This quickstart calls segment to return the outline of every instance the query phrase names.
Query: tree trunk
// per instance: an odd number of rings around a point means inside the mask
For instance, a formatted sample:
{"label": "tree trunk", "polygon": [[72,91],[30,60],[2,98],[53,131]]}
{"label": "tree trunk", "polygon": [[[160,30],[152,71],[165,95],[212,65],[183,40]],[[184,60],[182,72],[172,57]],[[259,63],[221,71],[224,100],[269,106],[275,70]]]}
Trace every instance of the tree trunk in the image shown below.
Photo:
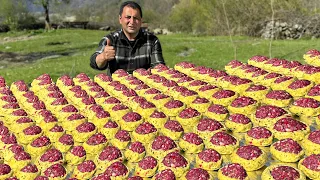
{"label": "tree trunk", "polygon": [[45,0],[44,2],[43,0],[43,6],[45,10],[45,30],[47,30],[47,31],[51,29],[51,27],[49,15],[49,0]]}

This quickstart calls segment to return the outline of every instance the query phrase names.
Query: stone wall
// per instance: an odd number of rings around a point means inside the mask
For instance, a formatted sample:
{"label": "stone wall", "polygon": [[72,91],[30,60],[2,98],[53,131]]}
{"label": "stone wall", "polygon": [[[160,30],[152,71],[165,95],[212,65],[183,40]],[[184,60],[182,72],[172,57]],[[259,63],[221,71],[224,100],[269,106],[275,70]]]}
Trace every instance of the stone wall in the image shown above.
{"label": "stone wall", "polygon": [[300,19],[294,20],[290,22],[288,22],[281,20],[268,21],[263,24],[262,27],[263,27],[260,32],[262,38],[268,39],[272,38],[273,39],[298,39],[302,37],[306,36],[314,38],[320,38],[320,16],[316,16],[316,17],[305,19],[306,20]]}

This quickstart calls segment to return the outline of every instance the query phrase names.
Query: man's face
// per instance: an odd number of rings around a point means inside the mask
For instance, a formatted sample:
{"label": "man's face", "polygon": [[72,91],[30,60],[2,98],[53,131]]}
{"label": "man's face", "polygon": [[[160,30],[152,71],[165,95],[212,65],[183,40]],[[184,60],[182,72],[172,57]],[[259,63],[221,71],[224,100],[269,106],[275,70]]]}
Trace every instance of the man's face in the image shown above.
{"label": "man's face", "polygon": [[129,39],[135,38],[138,33],[141,26],[142,20],[139,9],[134,9],[130,7],[127,6],[123,8],[123,11],[121,16],[119,16],[119,21],[121,25],[124,32]]}

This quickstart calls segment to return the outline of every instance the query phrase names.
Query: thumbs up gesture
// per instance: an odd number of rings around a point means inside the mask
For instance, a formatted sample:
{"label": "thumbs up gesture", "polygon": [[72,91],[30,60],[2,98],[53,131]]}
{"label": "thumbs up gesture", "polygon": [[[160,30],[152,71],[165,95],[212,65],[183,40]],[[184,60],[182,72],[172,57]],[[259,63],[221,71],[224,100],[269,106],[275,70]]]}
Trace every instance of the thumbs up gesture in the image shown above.
{"label": "thumbs up gesture", "polygon": [[111,46],[111,44],[110,39],[107,39],[107,43],[104,49],[103,54],[105,60],[108,61],[115,59],[115,50],[113,46]]}

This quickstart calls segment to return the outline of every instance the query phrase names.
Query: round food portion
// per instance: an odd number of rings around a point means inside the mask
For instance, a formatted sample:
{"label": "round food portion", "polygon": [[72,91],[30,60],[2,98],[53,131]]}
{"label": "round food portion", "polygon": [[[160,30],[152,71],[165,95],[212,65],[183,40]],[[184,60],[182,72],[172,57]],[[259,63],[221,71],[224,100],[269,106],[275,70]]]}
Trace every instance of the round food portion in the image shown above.
{"label": "round food portion", "polygon": [[119,158],[122,157],[122,153],[121,152],[117,147],[113,146],[106,146],[99,155],[99,159],[103,161],[106,160],[111,161]]}
{"label": "round food portion", "polygon": [[162,112],[156,110],[149,116],[152,118],[166,118],[167,116]]}
{"label": "round food portion", "polygon": [[228,119],[233,122],[243,124],[247,124],[251,122],[251,120],[246,116],[242,114],[231,114]]}
{"label": "round food portion", "polygon": [[231,97],[235,95],[235,92],[230,90],[222,90],[218,91],[211,96],[217,99],[221,99]]}
{"label": "round food portion", "polygon": [[198,124],[197,126],[197,130],[202,131],[216,131],[224,128],[224,126],[219,122],[213,119],[209,118],[204,118],[200,119]]}
{"label": "round food portion", "polygon": [[118,128],[119,127],[117,123],[114,121],[109,120],[110,121],[106,122],[106,124],[102,127],[107,128]]}
{"label": "round food portion", "polygon": [[0,175],[6,175],[10,173],[11,171],[11,167],[9,165],[5,164],[0,164]]}
{"label": "round food portion", "polygon": [[239,147],[236,152],[237,155],[244,159],[248,160],[252,160],[257,158],[263,154],[263,152],[259,147],[252,145],[246,145]]}
{"label": "round food portion", "polygon": [[257,146],[268,146],[272,144],[273,139],[273,135],[271,131],[264,127],[256,126],[258,127],[254,127],[248,131],[245,135],[245,141],[248,145],[249,144]]}
{"label": "round food portion", "polygon": [[258,102],[252,98],[244,96],[241,96],[237,98],[233,101],[232,100],[231,106],[234,107],[243,107],[255,104]]}
{"label": "round food portion", "polygon": [[132,140],[131,139],[129,132],[125,130],[120,130],[115,134],[115,138],[118,139],[123,142],[128,141]]}
{"label": "round food portion", "polygon": [[232,145],[236,145],[237,141],[234,137],[225,132],[218,132],[212,136],[210,140],[211,143],[215,145],[221,146]]}
{"label": "round food portion", "polygon": [[73,146],[71,150],[69,151],[74,155],[80,157],[84,157],[86,154],[86,152],[84,148],[82,147],[84,146]]}
{"label": "round food portion", "polygon": [[198,97],[191,103],[196,104],[201,104],[210,103],[210,101],[209,100],[205,98],[200,98]]}
{"label": "round food portion", "polygon": [[252,57],[248,60],[250,61],[261,62],[267,61],[269,58],[265,56],[260,55],[256,55]]}
{"label": "round food portion", "polygon": [[151,123],[147,122],[145,122],[141,123],[136,129],[135,132],[139,134],[149,134],[157,131],[157,130]]}
{"label": "round food portion", "polygon": [[54,149],[50,149],[46,151],[42,156],[41,154],[40,160],[43,162],[56,162],[63,159],[63,156],[61,152],[57,149],[53,148]]}
{"label": "round food portion", "polygon": [[121,162],[115,162],[113,163],[108,167],[104,173],[107,175],[111,177],[126,176],[128,172],[128,170],[126,166]]}
{"label": "round food portion", "polygon": [[210,180],[210,176],[208,172],[205,170],[201,168],[194,168],[190,170],[186,173],[185,178],[188,180]]}
{"label": "round food portion", "polygon": [[224,106],[216,104],[212,104],[208,109],[209,112],[212,112],[218,114],[228,114],[229,112]]}
{"label": "round food portion", "polygon": [[286,139],[283,139],[278,141],[273,144],[274,148],[279,151],[284,152],[298,154],[302,151],[302,148],[301,147],[297,142],[290,138]]}
{"label": "round food portion", "polygon": [[260,91],[268,89],[266,86],[260,85],[254,85],[250,86],[247,90],[246,88],[246,92],[251,92]]}
{"label": "round food portion", "polygon": [[196,67],[196,65],[190,62],[183,61],[178,63],[174,66],[178,66],[184,69],[187,69]]}
{"label": "round food portion", "polygon": [[300,145],[299,146],[298,142],[290,138],[286,138],[288,139],[282,139],[272,144],[270,148],[270,153],[271,153],[273,158],[280,161],[285,162],[296,162],[301,159],[304,154],[304,152]]}
{"label": "round food portion", "polygon": [[284,117],[286,118],[282,118],[275,123],[272,127],[273,135],[274,133],[275,138],[280,139],[291,138],[298,141],[302,140],[310,131],[310,130],[309,126],[308,126],[302,122],[294,119],[295,118],[289,117]]}
{"label": "round food portion", "polygon": [[129,107],[125,105],[121,104],[116,104],[116,105],[112,107],[113,112],[114,111],[117,111],[129,109]]}
{"label": "round food portion", "polygon": [[11,114],[11,115],[16,116],[28,116],[27,112],[23,109],[16,109],[18,110],[14,110]]}
{"label": "round food portion", "polygon": [[135,141],[137,142],[133,142],[129,145],[128,149],[129,149],[134,152],[141,154],[141,153],[145,152],[145,148],[143,144],[140,142]]}
{"label": "round food portion", "polygon": [[178,100],[171,100],[165,104],[164,107],[165,107],[169,109],[178,108],[183,107],[184,104],[182,104],[184,103]]}
{"label": "round food portion", "polygon": [[301,165],[302,165],[308,169],[313,171],[320,172],[319,166],[320,162],[320,154],[313,154],[309,156],[308,156],[302,160]]}
{"label": "round food portion", "polygon": [[22,151],[24,151],[24,147],[22,145],[16,144],[14,144],[8,147],[10,148],[8,148],[12,153],[16,154]]}
{"label": "round food portion", "polygon": [[279,164],[281,165],[272,165],[265,169],[262,174],[262,178],[271,178],[274,180],[281,180],[285,179],[296,180],[304,180],[305,178],[306,177],[302,174],[301,174],[299,170],[291,166],[285,165]]}
{"label": "round food portion", "polygon": [[66,134],[62,135],[59,139],[59,142],[65,145],[73,145],[74,144],[74,140],[72,135],[68,134]]}
{"label": "round food portion", "polygon": [[216,150],[212,149],[206,149],[204,150],[198,154],[198,157],[202,160],[206,162],[218,162],[221,158],[221,156]]}
{"label": "round food portion", "polygon": [[91,160],[85,160],[84,162],[80,163],[77,167],[78,170],[83,173],[86,172],[91,172],[95,170],[96,168],[96,167],[95,163]]}
{"label": "round food portion", "polygon": [[232,60],[225,66],[230,66],[232,68],[241,67],[244,63],[241,62],[237,60]]}
{"label": "round food portion", "polygon": [[[46,176],[38,176],[34,179],[37,180],[48,180],[50,179]],[[9,179],[12,180],[14,179]],[[7,180],[9,180],[8,178]]]}
{"label": "round food portion", "polygon": [[41,136],[37,138],[33,141],[32,140],[31,146],[36,147],[42,147],[50,145],[51,143],[50,139],[46,136]]}
{"label": "round food portion", "polygon": [[266,98],[278,100],[287,100],[292,98],[292,96],[287,92],[283,90],[272,90],[274,91],[270,91],[266,96]]}
{"label": "round food portion", "polygon": [[107,138],[105,137],[106,136],[100,133],[97,133],[93,135],[85,142],[89,145],[92,145],[93,146],[105,143],[107,142]]}
{"label": "round food portion", "polygon": [[13,96],[9,95],[4,95],[6,96],[2,96],[1,95],[0,100],[4,101],[8,103],[17,103],[17,99]]}
{"label": "round food portion", "polygon": [[282,132],[291,132],[305,130],[307,129],[307,125],[301,122],[290,117],[284,117],[286,118],[282,118],[275,123],[273,128],[277,131]]}
{"label": "round food portion", "polygon": [[266,128],[264,127],[254,127],[248,131],[247,134],[249,136],[255,139],[264,139],[268,138],[272,136],[272,132]]}
{"label": "round food portion", "polygon": [[319,108],[320,106],[320,102],[312,98],[300,98],[296,100],[293,103],[294,106],[297,106],[305,108]]}
{"label": "round food portion", "polygon": [[0,136],[3,136],[9,133],[9,130],[6,126],[2,125],[1,127],[0,125]]}
{"label": "round food portion", "polygon": [[276,78],[274,82],[276,84],[278,84],[286,81],[293,80],[293,77],[287,76],[282,76],[277,78]]}
{"label": "round food portion", "polygon": [[259,107],[258,107],[256,111],[255,116],[257,118],[263,119],[268,118],[276,118],[282,116],[289,113],[286,112],[288,111],[286,111],[282,108],[276,106],[268,105],[263,105]]}
{"label": "round food portion", "polygon": [[296,90],[297,89],[309,86],[311,83],[309,80],[295,80],[295,81],[291,83],[288,87],[288,88]]}
{"label": "round food portion", "polygon": [[154,176],[155,180],[176,180],[176,178],[174,172],[170,169],[166,169],[164,170],[163,170],[159,172]]}
{"label": "round food portion", "polygon": [[236,163],[231,163],[233,164],[228,164],[221,168],[218,173],[218,177],[219,179],[223,179],[224,177],[225,176],[229,178],[232,178],[238,180],[245,180],[248,176],[248,175],[245,169],[240,164]]}
{"label": "round food portion", "polygon": [[140,162],[139,160],[138,166],[143,169],[145,169],[143,170],[152,169],[156,167],[157,165],[157,161],[154,157],[150,156],[148,156],[144,157]]}
{"label": "round food portion", "polygon": [[48,177],[54,178],[57,177],[65,177],[66,175],[66,169],[60,164],[54,164],[52,165],[44,171],[44,175]]}
{"label": "round food portion", "polygon": [[176,81],[178,84],[182,83],[180,84],[193,81],[194,79],[188,76],[185,76],[180,78]]}
{"label": "round food portion", "polygon": [[112,78],[105,73],[100,73],[95,76],[96,77],[103,81],[104,82],[111,82],[112,80]]}
{"label": "round food portion", "polygon": [[176,143],[170,138],[169,137],[160,135],[161,136],[157,136],[152,143],[151,147],[153,148],[151,149],[158,150],[169,150],[177,147]]}
{"label": "round food portion", "polygon": [[[262,77],[266,75],[267,73],[268,75],[268,71],[262,70],[258,70],[254,72],[253,72],[251,77],[253,78],[258,77]],[[257,85],[252,85],[255,86]],[[259,86],[258,84],[257,86]]]}
{"label": "round food portion", "polygon": [[76,130],[80,133],[86,133],[94,131],[96,128],[96,127],[93,123],[89,122],[85,122],[76,127]]}
{"label": "round food portion", "polygon": [[9,133],[1,136],[1,141],[5,144],[16,144],[17,142],[16,136],[12,133]]}
{"label": "round food portion", "polygon": [[188,161],[180,154],[177,152],[171,152],[166,155],[162,161],[163,164],[167,167],[175,168],[178,167],[186,167],[188,165]]}
{"label": "round food portion", "polygon": [[24,151],[23,151],[16,153],[14,156],[14,157],[17,161],[30,160],[31,160],[31,158],[30,154]]}
{"label": "round food portion", "polygon": [[153,103],[146,101],[139,103],[139,107],[143,109],[154,108],[156,107]]}
{"label": "round food portion", "polygon": [[316,144],[320,144],[320,130],[317,130],[312,132],[308,135],[307,139]]}
{"label": "round food portion", "polygon": [[21,169],[22,172],[33,173],[37,173],[38,171],[38,169],[36,165],[32,164],[29,164],[27,165]]}
{"label": "round food portion", "polygon": [[83,119],[86,118],[84,116],[78,113],[73,113],[75,114],[70,114],[72,115],[68,116],[67,120],[71,121]]}
{"label": "round food portion", "polygon": [[117,99],[118,98],[112,97],[108,97],[105,101],[104,103],[107,104],[119,104],[122,102]]}
{"label": "round food portion", "polygon": [[196,117],[201,115],[198,111],[192,108],[187,108],[183,110],[179,113],[179,117],[184,119]]}
{"label": "round food portion", "polygon": [[188,142],[192,144],[199,145],[203,143],[203,142],[202,138],[197,135],[197,134],[191,132],[189,133],[185,133],[182,137],[183,140]]}
{"label": "round food portion", "polygon": [[129,112],[123,116],[122,119],[127,122],[134,122],[138,121],[142,119],[142,117],[139,113],[133,112]]}
{"label": "round food portion", "polygon": [[4,105],[1,107],[4,109],[16,109],[20,108],[19,104],[17,103],[8,103]]}
{"label": "round food portion", "polygon": [[175,132],[183,132],[184,130],[182,126],[178,121],[173,120],[169,120],[164,124],[164,128],[168,129]]}
{"label": "round food portion", "polygon": [[318,84],[314,86],[308,91],[307,95],[310,96],[320,96],[320,84]]}
{"label": "round food portion", "polygon": [[36,135],[42,133],[42,131],[41,127],[40,127],[36,125],[31,125],[33,126],[30,126],[24,129],[23,132],[25,135]]}
{"label": "round food portion", "polygon": [[108,176],[108,175],[104,173],[101,173],[97,175],[93,177],[92,176],[92,180],[111,180],[110,176]]}

